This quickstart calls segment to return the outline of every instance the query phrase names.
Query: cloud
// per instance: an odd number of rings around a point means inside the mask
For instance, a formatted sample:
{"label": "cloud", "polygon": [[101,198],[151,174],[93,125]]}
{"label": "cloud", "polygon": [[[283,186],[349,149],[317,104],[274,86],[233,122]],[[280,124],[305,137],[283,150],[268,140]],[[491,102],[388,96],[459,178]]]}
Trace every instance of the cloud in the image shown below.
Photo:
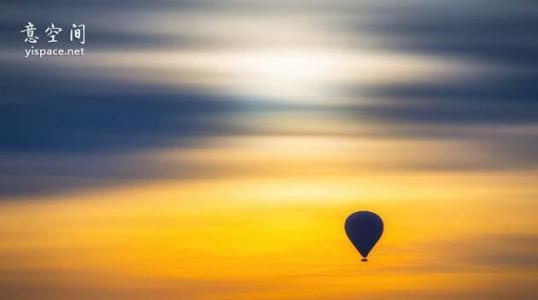
{"label": "cloud", "polygon": [[[58,0],[1,3],[6,18],[0,21],[1,51],[6,54],[1,60],[0,87],[2,91],[0,126],[0,195],[36,194],[155,178],[192,178],[234,169],[230,166],[191,163],[171,164],[182,172],[163,171],[161,164],[139,154],[166,148],[191,149],[202,143],[218,143],[229,136],[332,136],[375,141],[386,139],[460,144],[456,149],[467,154],[445,151],[432,159],[378,162],[374,167],[409,171],[432,170],[444,171],[525,170],[536,167],[536,126],[538,115],[536,74],[537,58],[536,11],[529,1],[494,1],[500,9],[484,8],[483,3],[414,1],[404,5],[397,1],[296,4],[283,6],[273,0],[249,5],[245,2],[183,1],[177,4],[166,1],[93,2],[84,5]],[[25,60],[22,56],[23,43],[18,30],[29,18],[42,25],[48,22],[88,22],[88,47],[94,55],[78,60]],[[293,68],[285,68],[290,78],[280,76],[278,64],[297,66],[297,56],[301,66],[320,63],[319,74],[303,70],[300,82],[319,80],[298,89],[299,96],[329,82],[328,99],[315,103],[310,101],[288,102],[267,95],[269,90],[282,94],[281,88],[294,79]],[[230,80],[232,86],[255,91],[259,98],[223,93]],[[282,117],[293,115],[297,126],[279,127]],[[275,47],[270,56],[260,56],[255,47]],[[387,152],[401,159],[410,148],[399,148]],[[256,76],[258,62],[263,64],[270,76]],[[325,131],[318,125],[335,121],[346,121]],[[291,58],[282,54],[287,47],[297,50]],[[236,49],[247,49],[252,57],[244,61],[242,52]],[[257,120],[271,118],[272,124],[260,126]],[[433,149],[416,146],[412,151],[425,151]],[[256,89],[256,84],[266,85],[272,89]],[[363,126],[372,130],[354,130]],[[474,72],[477,66],[488,66]]]}
{"label": "cloud", "polygon": [[269,285],[258,281],[238,280],[232,279],[228,280],[189,278],[135,278],[122,276],[121,278],[107,271],[93,272],[77,270],[31,268],[24,270],[12,270],[6,269],[0,270],[0,289],[4,297],[21,300],[38,298],[55,300],[68,299],[141,299],[169,299],[174,298],[197,299],[214,299],[222,294],[231,295],[236,295],[244,293],[257,292],[270,289]]}
{"label": "cloud", "polygon": [[392,6],[386,6],[376,11],[383,18],[372,18],[366,25],[362,24],[357,29],[376,33],[385,37],[385,46],[406,51],[442,56],[454,56],[467,59],[487,61],[491,63],[527,67],[538,64],[538,12],[532,1],[450,1],[438,2],[418,1],[409,5],[401,6],[396,9]]}
{"label": "cloud", "polygon": [[408,251],[418,254],[415,260],[403,265],[387,269],[388,272],[408,272],[413,271],[421,273],[452,274],[500,274],[514,272],[536,272],[538,268],[538,259],[535,254],[538,249],[538,236],[534,234],[525,234],[521,233],[507,234],[496,234],[470,235],[450,240],[438,240],[431,242],[424,242],[398,251]]}

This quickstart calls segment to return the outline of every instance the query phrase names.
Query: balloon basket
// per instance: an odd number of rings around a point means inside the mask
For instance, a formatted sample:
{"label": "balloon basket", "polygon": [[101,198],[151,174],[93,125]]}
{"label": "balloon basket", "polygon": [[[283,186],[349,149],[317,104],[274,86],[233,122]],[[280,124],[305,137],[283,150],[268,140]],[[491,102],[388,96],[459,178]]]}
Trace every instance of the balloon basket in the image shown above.
{"label": "balloon basket", "polygon": [[369,260],[367,258],[363,258],[362,257],[361,262],[366,262]]}

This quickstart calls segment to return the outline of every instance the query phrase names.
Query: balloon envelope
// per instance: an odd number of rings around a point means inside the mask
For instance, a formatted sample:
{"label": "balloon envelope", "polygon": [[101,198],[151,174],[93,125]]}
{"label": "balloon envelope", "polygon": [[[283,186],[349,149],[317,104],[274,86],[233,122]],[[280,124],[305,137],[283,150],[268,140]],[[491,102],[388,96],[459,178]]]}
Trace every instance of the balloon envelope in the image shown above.
{"label": "balloon envelope", "polygon": [[345,222],[345,230],[347,235],[355,247],[363,257],[362,261],[367,261],[366,258],[381,236],[383,232],[384,227],[382,219],[375,213],[367,211],[359,211],[350,215]]}

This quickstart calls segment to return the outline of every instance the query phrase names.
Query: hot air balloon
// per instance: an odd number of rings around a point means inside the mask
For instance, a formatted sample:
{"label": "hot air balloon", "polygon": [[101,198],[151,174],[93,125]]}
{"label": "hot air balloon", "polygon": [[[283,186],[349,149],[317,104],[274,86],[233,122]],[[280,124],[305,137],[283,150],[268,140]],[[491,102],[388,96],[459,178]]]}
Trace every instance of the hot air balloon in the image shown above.
{"label": "hot air balloon", "polygon": [[358,211],[350,215],[345,222],[345,230],[348,237],[351,241],[362,257],[361,261],[366,263],[368,255],[380,238],[383,232],[384,227],[382,219],[375,213],[367,211]]}

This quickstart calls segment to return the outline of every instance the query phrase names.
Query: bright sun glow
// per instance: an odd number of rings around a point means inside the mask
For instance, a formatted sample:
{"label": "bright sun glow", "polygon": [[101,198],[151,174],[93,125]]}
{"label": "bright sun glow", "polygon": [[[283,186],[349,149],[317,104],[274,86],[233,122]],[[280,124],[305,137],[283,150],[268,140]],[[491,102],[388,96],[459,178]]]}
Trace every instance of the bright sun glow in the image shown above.
{"label": "bright sun glow", "polygon": [[266,51],[252,52],[236,58],[235,65],[237,73],[242,75],[245,80],[240,88],[248,92],[258,92],[262,91],[266,95],[295,100],[300,100],[305,98],[313,100],[321,100],[322,97],[328,95],[331,78],[333,80],[343,73],[345,65],[340,56],[313,50],[308,51],[304,50],[289,50],[282,49]]}

